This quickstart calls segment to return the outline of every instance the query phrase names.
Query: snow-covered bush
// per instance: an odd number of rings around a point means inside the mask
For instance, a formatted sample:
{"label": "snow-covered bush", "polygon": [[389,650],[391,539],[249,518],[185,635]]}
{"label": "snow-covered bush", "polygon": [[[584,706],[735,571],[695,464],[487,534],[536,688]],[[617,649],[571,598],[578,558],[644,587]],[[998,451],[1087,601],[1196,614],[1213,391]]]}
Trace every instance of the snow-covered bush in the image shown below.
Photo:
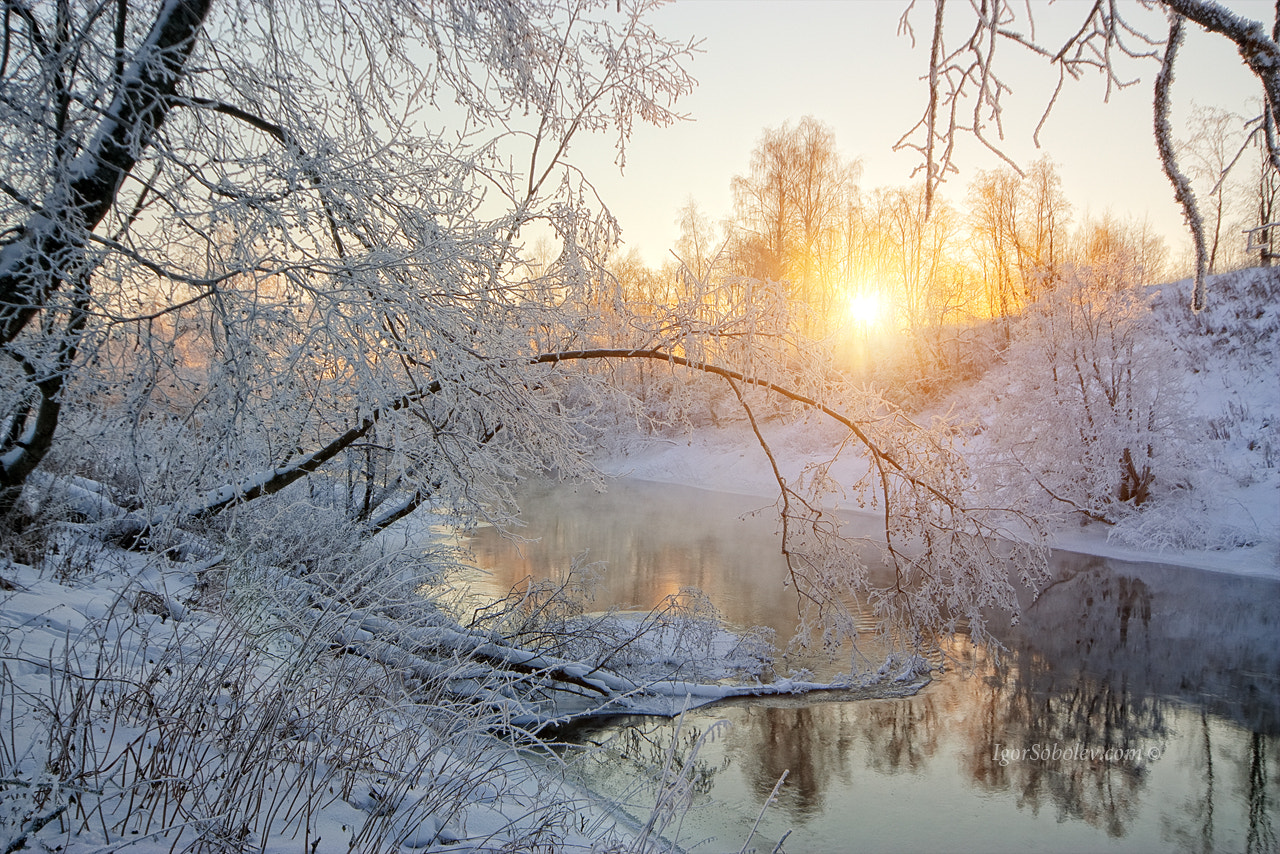
{"label": "snow-covered bush", "polygon": [[1003,367],[984,382],[992,416],[982,427],[986,445],[976,458],[989,483],[1009,495],[1040,495],[1039,505],[1082,512],[1088,518],[1115,522],[1150,499],[1155,491],[1175,488],[1182,473],[1185,427],[1178,374],[1183,365],[1174,347],[1154,321],[1132,265],[1116,261],[1063,268],[1020,319]]}
{"label": "snow-covered bush", "polygon": [[1190,283],[1176,283],[1160,288],[1152,300],[1153,317],[1177,349],[1177,357],[1186,370],[1180,378],[1190,405],[1181,417],[1184,431],[1196,440],[1176,488],[1161,492],[1157,510],[1117,526],[1116,536],[1148,548],[1231,549],[1275,540],[1267,508],[1273,508],[1280,446],[1280,385],[1275,381],[1274,354],[1280,350],[1280,269],[1254,267],[1209,278],[1209,303],[1203,311],[1192,312],[1183,298]]}
{"label": "snow-covered bush", "polygon": [[711,683],[724,679],[759,680],[774,663],[773,631],[758,626],[738,633],[725,630],[723,616],[701,590],[688,587],[668,596],[648,612],[601,611],[590,607],[603,565],[578,561],[559,580],[525,580],[505,597],[473,611],[467,626],[493,635],[514,646],[564,660],[578,661],[594,670],[608,670],[624,674],[640,684],[650,680],[681,680]]}
{"label": "snow-covered bush", "polygon": [[1177,301],[1177,285],[1163,290],[1156,298],[1153,309],[1162,324],[1172,333],[1201,399],[1198,409],[1204,419],[1195,429],[1212,441],[1213,453],[1199,456],[1205,466],[1245,486],[1280,465],[1280,386],[1275,381],[1274,356],[1280,346],[1280,268],[1253,268],[1215,276],[1209,282],[1213,297],[1207,309],[1195,314]]}

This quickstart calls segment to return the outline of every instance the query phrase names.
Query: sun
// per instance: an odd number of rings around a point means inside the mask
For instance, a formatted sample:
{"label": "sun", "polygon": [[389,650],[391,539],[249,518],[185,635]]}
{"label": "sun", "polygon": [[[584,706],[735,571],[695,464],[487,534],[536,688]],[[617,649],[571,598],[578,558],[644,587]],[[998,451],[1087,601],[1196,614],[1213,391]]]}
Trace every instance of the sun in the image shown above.
{"label": "sun", "polygon": [[846,306],[846,315],[851,324],[866,329],[876,324],[881,314],[881,307],[879,299],[874,293],[865,292],[851,295],[848,299]]}

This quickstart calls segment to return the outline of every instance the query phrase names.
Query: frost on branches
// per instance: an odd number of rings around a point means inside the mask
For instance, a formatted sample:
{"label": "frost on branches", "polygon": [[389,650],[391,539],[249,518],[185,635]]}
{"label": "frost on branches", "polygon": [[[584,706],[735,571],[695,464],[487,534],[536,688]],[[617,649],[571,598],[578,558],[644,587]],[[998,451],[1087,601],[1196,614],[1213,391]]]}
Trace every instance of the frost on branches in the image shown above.
{"label": "frost on branches", "polygon": [[[1273,173],[1280,170],[1280,44],[1280,8],[1269,23],[1241,16],[1217,0],[1155,0],[1131,4],[1095,2],[1048,10],[1010,0],[963,4],[932,0],[926,107],[920,120],[895,146],[919,152],[929,203],[949,174],[957,172],[957,143],[966,136],[1018,169],[1003,151],[1007,105],[1016,91],[1006,56],[1021,53],[1049,64],[1057,74],[1057,82],[1043,100],[1044,107],[1032,135],[1036,142],[1065,86],[1086,78],[1101,79],[1106,99],[1116,90],[1142,81],[1143,69],[1158,65],[1152,85],[1153,129],[1162,166],[1182,210],[1195,250],[1195,273],[1190,303],[1196,312],[1205,309],[1208,251],[1203,218],[1174,141],[1169,115],[1177,61],[1187,21],[1232,44],[1245,67],[1255,76],[1263,112],[1247,123],[1250,137],[1259,141]],[[912,18],[918,2],[910,0],[902,16],[899,30],[915,40]],[[1266,9],[1261,3],[1249,11]]]}
{"label": "frost on branches", "polygon": [[976,456],[988,473],[987,482],[1008,501],[1012,493],[1040,497],[1032,501],[1044,511],[1075,511],[1092,520],[1115,524],[1133,513],[1159,491],[1166,492],[1183,476],[1186,452],[1178,352],[1154,321],[1147,289],[1138,286],[1138,271],[1132,261],[1120,255],[1107,261],[1063,267],[1048,281],[1020,320],[1015,341],[1005,355],[1006,367],[989,378],[987,393],[1002,414],[998,421],[984,424]]}
{"label": "frost on branches", "polygon": [[[201,494],[224,485],[269,492],[325,464],[358,441],[398,450],[383,462],[404,489],[461,494],[460,470],[509,471],[509,459],[484,464],[474,453],[499,428],[521,436],[523,442],[491,456],[525,454],[571,467],[572,455],[544,402],[499,361],[528,345],[524,331],[543,313],[561,314],[557,283],[520,276],[515,265],[521,236],[534,222],[549,227],[583,269],[617,236],[612,219],[586,206],[593,193],[563,156],[576,132],[613,132],[621,159],[633,121],[671,122],[674,101],[693,85],[682,66],[692,47],[662,39],[645,23],[651,4],[590,3],[271,4],[253,9],[176,0],[157,4],[12,4],[6,17],[4,78],[0,272],[0,340],[7,378],[0,452],[0,496],[9,510],[27,477],[54,448],[62,422],[107,410],[136,463],[128,504],[180,503],[198,512]],[[263,469],[274,476],[238,487],[234,481]],[[110,430],[111,418],[82,429]]]}
{"label": "frost on branches", "polygon": [[[424,505],[460,524],[510,520],[516,479],[532,471],[593,478],[581,413],[606,401],[607,371],[576,371],[585,365],[648,363],[707,375],[740,402],[768,453],[767,416],[795,406],[827,418],[867,462],[861,483],[839,486],[820,465],[795,484],[777,477],[789,565],[813,630],[835,641],[855,635],[850,597],[873,603],[883,632],[911,652],[964,625],[981,639],[990,607],[1015,607],[1016,582],[1036,579],[1044,563],[1027,516],[978,506],[948,425],[924,427],[837,377],[822,350],[804,339],[779,283],[706,273],[692,301],[639,305],[616,299],[602,268],[618,228],[567,155],[577,133],[611,133],[621,162],[634,121],[668,124],[692,83],[683,66],[696,46],[664,39],[647,25],[651,2],[465,2],[224,5],[198,0],[6,2],[0,128],[0,514],[7,525],[0,709],[16,744],[0,744],[9,850],[75,823],[82,848],[114,845],[133,835],[196,851],[297,844],[316,851],[328,809],[351,818],[339,830],[357,851],[445,843],[464,823],[518,851],[540,834],[573,836],[564,804],[533,799],[477,749],[497,731],[532,737],[550,718],[620,709],[674,712],[679,698],[815,688],[795,681],[728,687],[696,662],[717,657],[725,642],[696,596],[682,597],[639,625],[574,619],[532,625],[513,609],[485,625],[463,626],[429,598],[447,555],[390,549],[378,535]],[[822,501],[847,486],[884,516],[891,576],[876,578]],[[536,228],[551,234],[559,256],[536,269],[521,254]],[[529,812],[472,819],[471,809],[508,793]],[[661,673],[627,671],[639,649]],[[918,683],[920,660],[910,659],[900,678]]]}
{"label": "frost on branches", "polygon": [[[1008,570],[1034,577],[1040,560],[1030,553],[1005,561],[999,541],[1026,533],[1027,518],[972,506],[969,474],[951,448],[948,427],[924,428],[839,382],[774,282],[708,274],[695,302],[621,306],[609,293],[602,266],[618,228],[567,156],[576,133],[612,133],[621,159],[634,120],[666,124],[693,83],[682,66],[696,46],[664,40],[645,23],[651,3],[582,2],[272,5],[246,12],[194,0],[155,3],[10,5],[0,73],[4,79],[0,270],[0,418],[0,512],[23,515],[22,489],[55,474],[77,477],[61,495],[117,542],[193,555],[196,532],[218,542],[246,504],[275,494],[330,510],[368,537],[428,503],[466,523],[510,518],[515,478],[531,470],[592,477],[577,413],[562,397],[571,389],[600,388],[599,373],[576,385],[562,381],[569,363],[644,360],[701,372],[725,382],[749,414],[771,396],[831,419],[869,462],[861,494],[883,514],[894,577],[873,582],[818,500],[833,485],[816,470],[805,491],[779,477],[792,578],[826,633],[849,635],[848,594],[875,602],[885,626],[913,647],[967,622],[980,637],[984,608],[1014,605]],[[536,226],[551,230],[560,255],[536,270],[521,258],[521,247]]]}

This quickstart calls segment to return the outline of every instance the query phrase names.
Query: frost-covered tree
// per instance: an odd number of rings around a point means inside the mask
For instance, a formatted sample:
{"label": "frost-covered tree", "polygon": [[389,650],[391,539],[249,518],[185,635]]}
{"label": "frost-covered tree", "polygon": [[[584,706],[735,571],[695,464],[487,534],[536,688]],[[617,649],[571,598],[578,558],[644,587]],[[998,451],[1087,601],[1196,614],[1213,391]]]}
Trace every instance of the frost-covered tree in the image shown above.
{"label": "frost-covered tree", "polygon": [[[693,85],[682,66],[693,46],[661,38],[645,21],[653,3],[580,0],[233,5],[194,0],[102,4],[8,2],[1,50],[0,269],[0,510],[12,508],[36,467],[60,455],[64,473],[84,473],[81,463],[113,467],[112,531],[130,541],[297,486],[369,531],[379,531],[426,502],[472,519],[512,512],[511,487],[521,473],[541,469],[589,476],[589,436],[577,416],[603,399],[591,393],[575,401],[565,374],[585,362],[640,360],[718,377],[748,409],[766,392],[830,418],[868,458],[863,498],[882,509],[895,578],[885,586],[843,542],[818,498],[833,487],[824,475],[780,484],[794,584],[831,622],[849,627],[849,595],[875,601],[887,625],[908,623],[912,643],[966,623],[980,636],[988,608],[1016,603],[997,540],[1026,532],[1022,520],[971,506],[970,478],[945,428],[925,429],[837,382],[822,351],[799,338],[778,284],[706,273],[673,305],[628,306],[605,264],[619,231],[567,154],[581,132],[614,133],[620,161],[634,121],[671,122],[675,100]],[[799,228],[810,251],[835,211],[815,188]],[[529,265],[519,250],[539,229],[554,236],[545,263]],[[1034,555],[1017,566],[1027,579],[1038,574]],[[85,445],[105,449],[92,460],[74,457]],[[104,506],[95,492],[81,510]]]}
{"label": "frost-covered tree", "polygon": [[1146,299],[1139,247],[1110,240],[1105,226],[1091,230],[1095,236],[1075,264],[1062,264],[1057,275],[1020,317],[1004,370],[989,383],[1001,416],[983,427],[985,448],[975,464],[998,490],[1039,493],[1045,509],[1072,509],[1090,519],[1115,524],[1158,493],[1172,488],[1184,459],[1180,390],[1175,378],[1179,359],[1173,345],[1156,329]]}
{"label": "frost-covered tree", "polygon": [[965,300],[962,287],[963,275],[956,268],[951,250],[960,223],[955,209],[943,203],[935,204],[932,212],[927,211],[924,186],[918,185],[883,192],[879,200],[884,206],[890,234],[893,292],[901,322],[911,335],[918,363],[923,369],[930,361],[925,351],[927,333],[936,333],[947,323],[955,320]]}
{"label": "frost-covered tree", "polygon": [[1067,240],[1066,230],[1069,206],[1061,189],[1061,180],[1052,161],[1044,157],[1030,166],[1025,176],[1020,176],[1010,167],[987,171],[979,170],[969,185],[968,200],[969,248],[981,269],[986,286],[989,313],[1002,319],[1007,333],[1009,319],[1035,297],[1042,282],[1053,278],[1055,268],[1065,255]]}
{"label": "frost-covered tree", "polygon": [[[1192,305],[1197,311],[1205,306],[1204,282],[1208,260],[1204,220],[1174,140],[1170,119],[1170,92],[1187,21],[1231,42],[1260,86],[1264,112],[1250,123],[1263,140],[1268,169],[1280,172],[1280,45],[1280,7],[1270,25],[1241,16],[1219,0],[1163,0],[1126,4],[1103,0],[1072,7],[1072,14],[1056,16],[1015,0],[988,0],[967,4],[948,4],[946,0],[934,0],[929,51],[928,98],[921,120],[897,144],[920,152],[929,199],[955,168],[956,144],[966,134],[1013,165],[1001,149],[1003,109],[1012,90],[1003,62],[1007,47],[1030,52],[1054,65],[1060,76],[1039,124],[1043,126],[1065,84],[1095,74],[1104,80],[1107,93],[1138,81],[1128,64],[1147,61],[1157,68],[1153,89],[1153,126],[1161,162],[1183,212],[1195,246],[1196,270]],[[903,14],[902,29],[914,36],[911,20],[914,0]]]}
{"label": "frost-covered tree", "polygon": [[[660,38],[646,22],[653,3],[592,0],[221,4],[205,0],[144,0],[114,3],[5,1],[0,72],[0,346],[6,379],[0,413],[0,507],[11,508],[23,483],[50,451],[65,415],[116,406],[137,423],[153,426],[169,417],[186,426],[187,469],[165,496],[205,511],[282,488],[359,442],[416,447],[389,462],[390,481],[416,495],[483,480],[474,451],[501,429],[551,415],[535,391],[510,373],[507,351],[525,347],[533,314],[558,306],[577,269],[588,269],[617,231],[565,154],[577,133],[613,132],[621,161],[633,122],[670,123],[675,100],[693,85],[682,66],[692,46]],[[561,278],[513,276],[520,236],[539,222],[564,246]],[[510,453],[556,457],[566,450],[543,429],[504,446]]]}
{"label": "frost-covered tree", "polygon": [[747,174],[733,177],[737,236],[735,253],[744,272],[763,281],[786,281],[787,298],[798,307],[807,306],[810,310],[801,328],[818,338],[825,333],[839,295],[836,282],[840,235],[849,206],[857,193],[856,180],[859,168],[857,161],[846,161],[838,151],[833,130],[815,118],[807,115],[793,127],[788,124],[765,130],[752,153]]}
{"label": "frost-covered tree", "polygon": [[1021,308],[1023,292],[1020,270],[1021,248],[1019,238],[1022,198],[1019,176],[1010,169],[979,172],[969,186],[968,198],[970,238],[970,248],[978,260],[988,292],[988,302],[992,315],[1003,319],[1007,335],[1009,319]]}
{"label": "frost-covered tree", "polygon": [[1239,255],[1239,249],[1227,235],[1233,233],[1241,200],[1239,196],[1240,174],[1231,174],[1236,161],[1247,149],[1245,121],[1243,117],[1222,108],[1206,106],[1193,109],[1191,133],[1188,137],[1179,141],[1177,154],[1185,164],[1188,177],[1195,183],[1200,199],[1205,200],[1206,240],[1206,269],[1209,275],[1224,268],[1223,259],[1232,259]]}

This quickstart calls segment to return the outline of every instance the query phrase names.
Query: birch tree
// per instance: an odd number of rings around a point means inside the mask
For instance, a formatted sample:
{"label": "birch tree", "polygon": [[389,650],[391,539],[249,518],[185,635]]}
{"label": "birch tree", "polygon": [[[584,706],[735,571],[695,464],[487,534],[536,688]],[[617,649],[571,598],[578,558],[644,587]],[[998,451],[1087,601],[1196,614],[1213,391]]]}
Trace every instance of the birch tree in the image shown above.
{"label": "birch tree", "polygon": [[[927,101],[921,119],[897,144],[919,152],[929,200],[950,173],[956,171],[957,143],[967,136],[1014,166],[1002,149],[1003,112],[1013,88],[1004,60],[1008,51],[1026,51],[1056,68],[1059,82],[1050,94],[1036,130],[1038,136],[1065,85],[1088,76],[1101,77],[1107,94],[1138,82],[1143,64],[1154,69],[1152,97],[1154,133],[1163,168],[1181,208],[1195,248],[1195,282],[1191,302],[1196,311],[1205,306],[1205,279],[1209,254],[1203,216],[1173,137],[1170,102],[1178,56],[1188,23],[1231,42],[1258,83],[1264,109],[1250,124],[1265,142],[1267,168],[1280,171],[1280,134],[1276,133],[1280,102],[1280,8],[1271,24],[1241,16],[1217,0],[1165,0],[1127,5],[1102,0],[1078,6],[1079,13],[1051,32],[1036,27],[1036,17],[1049,17],[1032,4],[995,0],[949,6],[946,0],[933,0],[930,28]],[[900,28],[914,39],[913,0],[902,16]]]}
{"label": "birch tree", "polygon": [[735,176],[732,183],[739,234],[737,254],[746,274],[764,281],[787,281],[787,299],[797,307],[809,308],[802,329],[816,338],[829,331],[826,327],[837,295],[835,272],[839,257],[838,243],[847,209],[856,195],[857,161],[845,161],[837,150],[833,131],[812,116],[805,116],[794,128],[787,124],[765,130],[752,153],[748,174]]}
{"label": "birch tree", "polygon": [[1187,164],[1188,175],[1201,192],[1200,198],[1206,199],[1206,270],[1211,274],[1223,268],[1222,259],[1235,256],[1224,228],[1230,233],[1236,212],[1232,207],[1239,204],[1237,191],[1241,176],[1230,174],[1236,161],[1246,147],[1244,118],[1229,111],[1214,107],[1197,107],[1192,114],[1192,127],[1190,135],[1179,142],[1178,156]]}

